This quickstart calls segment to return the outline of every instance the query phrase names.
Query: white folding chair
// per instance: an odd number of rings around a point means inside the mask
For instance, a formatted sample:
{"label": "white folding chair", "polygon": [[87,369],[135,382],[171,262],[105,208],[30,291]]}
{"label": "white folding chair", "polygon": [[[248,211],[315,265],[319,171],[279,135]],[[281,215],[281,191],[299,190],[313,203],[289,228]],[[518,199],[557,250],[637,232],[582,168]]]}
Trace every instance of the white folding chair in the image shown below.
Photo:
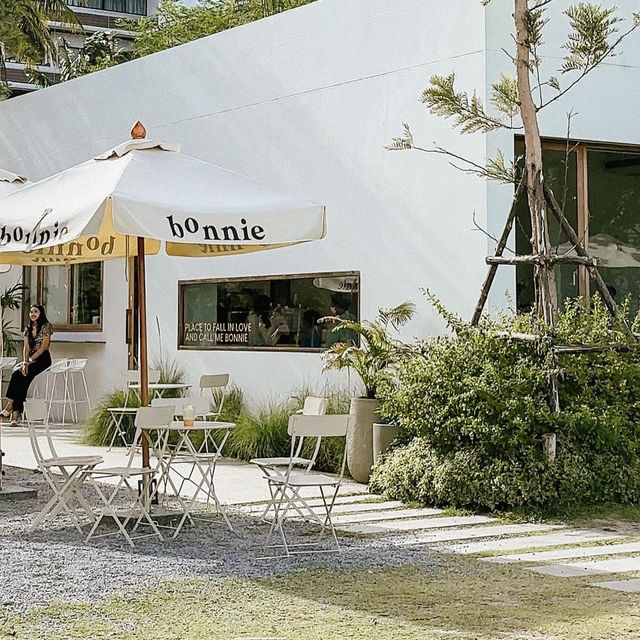
{"label": "white folding chair", "polygon": [[[291,421],[289,427],[289,434],[292,438],[292,445],[293,455],[289,457],[272,457],[251,459],[250,462],[258,466],[266,477],[281,476],[285,473],[289,465],[302,468],[308,473],[315,464],[320,448],[322,436],[316,436],[311,457],[302,457],[302,452],[307,436],[301,435],[294,437],[291,432]],[[325,415],[328,407],[328,398],[308,396],[305,400],[303,407],[296,415]],[[273,506],[273,500],[265,508],[260,519],[266,519]]]}
{"label": "white folding chair", "polygon": [[[147,407],[137,409],[135,421],[136,437],[128,458],[127,465],[122,467],[96,468],[85,472],[85,476],[90,479],[103,505],[93,526],[86,537],[86,542],[93,538],[122,534],[129,544],[134,547],[134,539],[156,536],[164,539],[157,525],[150,513],[150,506],[153,494],[150,488],[155,469],[134,466],[135,444],[142,436],[142,430],[154,427],[167,427],[173,419],[173,411],[171,407]],[[106,516],[113,518],[118,530],[97,534],[97,528]],[[128,490],[130,497],[127,509],[115,503],[122,489]],[[151,533],[133,535],[142,524],[151,528]],[[116,478],[116,483],[102,486],[97,482]],[[132,533],[127,532],[127,525],[133,521]]]}
{"label": "white folding chair", "polygon": [[229,374],[208,374],[201,376],[199,383],[200,395],[206,397],[204,392],[208,389],[211,394],[210,408],[202,419],[215,418],[219,418],[222,412],[225,398],[225,393],[229,380]]}
{"label": "white folding chair", "polygon": [[[77,512],[72,503],[76,502],[81,515],[86,517],[91,521],[95,520],[89,504],[82,495],[82,485],[84,478],[84,473],[90,471],[104,460],[99,456],[59,456],[56,451],[48,424],[48,411],[46,403],[43,399],[30,398],[25,401],[24,417],[27,425],[33,453],[38,467],[54,494],[37,516],[31,526],[30,531],[34,530],[48,518],[52,519],[62,512],[68,514],[75,528],[81,533],[83,523]],[[36,429],[38,423],[44,427],[49,452],[45,455],[41,446]]]}
{"label": "white folding chair", "polygon": [[[296,470],[296,439],[302,437],[345,437],[353,419],[350,415],[305,416],[297,414],[292,416],[289,421],[289,432],[292,438],[290,461],[284,474],[270,475],[266,476],[272,498],[271,505],[274,511],[274,518],[264,545],[265,551],[270,547],[283,550],[276,557],[305,553],[326,552],[340,552],[340,548],[331,517],[331,512],[344,475],[346,463],[346,446],[342,462],[340,476],[333,476]],[[285,521],[291,512],[307,521],[318,525],[320,529],[316,541],[292,542],[288,540],[285,530]],[[322,504],[319,508],[310,506],[302,492],[311,488],[319,490]],[[322,547],[326,531],[330,532],[332,547]],[[276,532],[279,534],[281,542],[277,544],[270,544]]]}

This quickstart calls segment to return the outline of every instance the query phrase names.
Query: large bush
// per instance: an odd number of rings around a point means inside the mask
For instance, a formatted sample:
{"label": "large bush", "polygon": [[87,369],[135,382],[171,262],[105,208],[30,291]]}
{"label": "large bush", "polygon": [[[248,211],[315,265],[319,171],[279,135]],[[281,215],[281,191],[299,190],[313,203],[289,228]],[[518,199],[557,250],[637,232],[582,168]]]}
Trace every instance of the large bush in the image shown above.
{"label": "large bush", "polygon": [[[413,353],[400,369],[398,382],[383,391],[384,413],[394,416],[403,429],[402,443],[373,471],[372,488],[391,497],[431,504],[494,509],[555,509],[574,503],[602,502],[606,501],[633,502],[640,500],[640,363],[636,348],[612,349],[577,355],[552,355],[551,345],[579,345],[626,344],[626,336],[596,297],[590,304],[578,299],[565,304],[553,333],[536,325],[530,316],[503,317],[473,329],[435,303],[455,332],[453,336],[414,345]],[[556,462],[549,462],[543,454],[540,437],[549,431],[557,434],[558,448]],[[551,413],[548,400],[550,374],[559,375],[560,413]],[[513,333],[535,333],[541,337],[531,343],[513,339]]]}

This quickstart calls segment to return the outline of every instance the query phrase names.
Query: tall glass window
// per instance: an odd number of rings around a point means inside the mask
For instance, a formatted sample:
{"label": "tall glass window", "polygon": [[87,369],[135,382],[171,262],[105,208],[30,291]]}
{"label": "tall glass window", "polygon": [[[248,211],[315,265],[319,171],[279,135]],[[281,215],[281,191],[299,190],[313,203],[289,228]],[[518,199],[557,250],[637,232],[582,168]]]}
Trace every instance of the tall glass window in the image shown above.
{"label": "tall glass window", "polygon": [[[591,256],[599,259],[599,270],[614,300],[620,304],[630,295],[632,314],[640,309],[640,151],[590,143],[543,142],[545,179],[552,189],[566,216]],[[555,269],[559,305],[566,299],[580,295],[587,296],[592,292],[586,268],[572,265],[558,265]],[[516,226],[516,250],[519,255],[531,254],[531,224],[526,198],[518,203]],[[516,270],[516,293],[518,310],[529,310],[533,302],[533,288],[532,267],[520,264]],[[573,248],[554,217],[549,215],[549,231],[554,250],[559,254],[570,253]],[[523,142],[517,140],[515,148],[516,156],[522,156],[524,152]]]}
{"label": "tall glass window", "polygon": [[355,333],[344,330],[332,332],[330,325],[317,323],[320,317],[335,315],[347,319],[359,320],[359,274],[355,272],[270,277],[246,279],[208,280],[179,282],[179,347],[189,349],[270,349],[309,350],[325,348],[334,342],[356,340]]}
{"label": "tall glass window", "polygon": [[22,308],[25,319],[30,306],[34,304],[42,304],[45,308],[49,321],[58,329],[67,330],[99,330],[102,326],[102,262],[93,262],[68,266],[24,267],[23,281],[28,288],[25,294],[25,303]]}

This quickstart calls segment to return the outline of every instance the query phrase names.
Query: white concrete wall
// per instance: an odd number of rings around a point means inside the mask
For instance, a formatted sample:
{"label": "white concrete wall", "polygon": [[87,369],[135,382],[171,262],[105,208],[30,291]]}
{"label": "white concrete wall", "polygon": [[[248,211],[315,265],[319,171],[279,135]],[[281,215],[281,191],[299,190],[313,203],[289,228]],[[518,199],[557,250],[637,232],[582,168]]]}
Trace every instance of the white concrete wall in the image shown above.
{"label": "white concrete wall", "polygon": [[[418,290],[427,286],[451,308],[469,318],[485,273],[486,238],[472,228],[473,211],[479,224],[486,224],[486,185],[475,177],[460,173],[442,156],[417,152],[388,152],[383,147],[410,122],[417,143],[430,148],[434,143],[484,162],[485,136],[458,136],[444,120],[430,115],[418,99],[432,74],[456,71],[461,85],[485,87],[485,45],[484,8],[468,0],[321,0],[311,5],[95,74],[0,104],[0,165],[41,179],[122,141],[137,118],[145,122],[150,136],[181,141],[185,152],[327,204],[329,234],[323,241],[269,252],[209,260],[150,258],[148,272],[150,352],[157,351],[155,317],[159,319],[164,346],[177,352],[177,279],[357,270],[362,274],[362,317],[373,318],[379,306],[391,306],[410,298],[418,304],[418,314],[404,335],[427,336],[442,331],[442,324]],[[235,352],[231,351],[178,352],[192,382],[203,372],[230,371],[233,381],[255,399],[287,394],[305,382],[316,386],[345,379],[341,375],[321,373],[321,358],[317,354]],[[125,290],[122,265],[114,262],[106,268],[104,334],[107,344],[79,347],[56,345],[55,356],[82,350],[90,355],[95,394],[103,392],[125,366],[123,330]]]}

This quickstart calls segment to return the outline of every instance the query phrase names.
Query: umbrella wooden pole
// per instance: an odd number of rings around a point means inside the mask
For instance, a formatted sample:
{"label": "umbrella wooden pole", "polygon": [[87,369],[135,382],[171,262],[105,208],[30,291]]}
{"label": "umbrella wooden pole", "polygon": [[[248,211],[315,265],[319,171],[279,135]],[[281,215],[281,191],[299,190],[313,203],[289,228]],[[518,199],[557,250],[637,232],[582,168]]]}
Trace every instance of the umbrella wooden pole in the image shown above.
{"label": "umbrella wooden pole", "polygon": [[[146,315],[146,286],[145,263],[145,245],[144,238],[138,236],[137,241],[137,276],[139,321],[140,325],[139,330],[139,351],[140,389],[141,405],[146,407],[149,403],[148,382],[147,326]],[[149,467],[149,444],[145,434],[143,432],[141,441],[142,447],[142,459],[143,467]]]}

